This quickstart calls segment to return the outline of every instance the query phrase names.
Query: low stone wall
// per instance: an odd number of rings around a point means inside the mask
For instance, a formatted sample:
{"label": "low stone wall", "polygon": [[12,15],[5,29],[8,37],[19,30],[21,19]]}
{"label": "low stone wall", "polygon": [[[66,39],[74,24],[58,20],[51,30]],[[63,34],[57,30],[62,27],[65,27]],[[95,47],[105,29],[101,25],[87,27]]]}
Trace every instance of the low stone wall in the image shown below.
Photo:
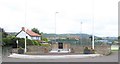
{"label": "low stone wall", "polygon": [[[51,46],[46,47],[44,46],[27,46],[27,53],[25,54],[43,54],[48,53],[52,50]],[[96,45],[95,48],[95,52],[99,54],[107,55],[111,53],[111,46],[109,45]],[[85,47],[88,47],[90,50],[91,46],[84,46],[75,45],[71,45],[70,48],[71,52],[69,53],[79,54],[83,54],[84,50]],[[17,49],[13,49],[14,54],[16,52],[17,54]]]}
{"label": "low stone wall", "polygon": [[98,45],[100,46],[95,46],[95,49],[96,53],[105,55],[109,55],[111,52],[111,46],[109,45]]}
{"label": "low stone wall", "polygon": [[[95,52],[99,54],[107,55],[111,53],[111,46],[109,45],[96,45],[95,48]],[[69,48],[71,48],[71,53],[83,53],[84,52],[84,48],[87,47],[88,47],[90,50],[92,46],[81,46],[73,45]]]}
{"label": "low stone wall", "polygon": [[70,45],[71,53],[83,53],[84,47],[82,46],[72,45],[71,47]]}
{"label": "low stone wall", "polygon": [[41,46],[27,46],[27,54],[30,54],[28,53],[33,54],[31,53],[35,54],[39,54],[48,53],[51,49],[50,45],[49,47]]}

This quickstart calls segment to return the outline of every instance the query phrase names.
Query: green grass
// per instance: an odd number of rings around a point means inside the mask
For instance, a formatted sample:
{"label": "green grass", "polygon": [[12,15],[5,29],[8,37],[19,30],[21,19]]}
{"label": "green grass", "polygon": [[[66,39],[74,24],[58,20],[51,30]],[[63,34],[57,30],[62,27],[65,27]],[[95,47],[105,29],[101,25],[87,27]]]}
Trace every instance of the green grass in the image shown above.
{"label": "green grass", "polygon": [[120,49],[111,49],[111,51],[118,51]]}
{"label": "green grass", "polygon": [[118,51],[120,49],[111,49],[111,51]]}
{"label": "green grass", "polygon": [[111,46],[111,51],[118,51],[119,50],[119,46],[115,45],[116,46]]}

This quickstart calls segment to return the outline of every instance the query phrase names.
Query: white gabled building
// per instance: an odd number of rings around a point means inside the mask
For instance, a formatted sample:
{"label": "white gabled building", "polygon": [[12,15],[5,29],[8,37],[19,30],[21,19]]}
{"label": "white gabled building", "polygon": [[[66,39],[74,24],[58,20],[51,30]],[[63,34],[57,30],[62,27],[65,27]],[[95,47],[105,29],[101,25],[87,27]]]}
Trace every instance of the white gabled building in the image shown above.
{"label": "white gabled building", "polygon": [[41,35],[38,34],[28,29],[25,31],[25,28],[23,26],[21,30],[19,33],[17,33],[16,37],[23,38],[25,38],[26,35],[26,38],[33,40],[41,40]]}

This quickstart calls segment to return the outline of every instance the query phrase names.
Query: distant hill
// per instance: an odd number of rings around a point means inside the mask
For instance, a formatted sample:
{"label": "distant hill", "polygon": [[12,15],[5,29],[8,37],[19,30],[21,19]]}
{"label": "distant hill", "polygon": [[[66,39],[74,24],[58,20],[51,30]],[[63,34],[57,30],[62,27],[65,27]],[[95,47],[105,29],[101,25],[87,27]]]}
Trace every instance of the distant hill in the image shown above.
{"label": "distant hill", "polygon": [[[90,35],[91,36],[93,35],[86,34],[82,33],[84,34],[57,34],[56,37],[62,38],[73,37],[77,37],[89,39]],[[116,40],[118,40],[118,37],[101,37],[95,36],[95,39],[101,38],[102,39],[111,41]],[[55,34],[49,34],[45,33],[44,32],[43,37],[47,38],[51,38],[49,37],[54,38],[55,36]],[[15,36],[17,33],[18,32],[6,32],[11,36]]]}
{"label": "distant hill", "polygon": [[[65,38],[70,37],[77,37],[84,38],[88,38],[92,35],[86,34],[57,34],[56,36],[59,37],[67,37]],[[47,37],[45,38],[51,37],[55,37],[55,35],[56,34],[43,34],[43,37]],[[95,35],[95,37],[96,37],[96,36]]]}

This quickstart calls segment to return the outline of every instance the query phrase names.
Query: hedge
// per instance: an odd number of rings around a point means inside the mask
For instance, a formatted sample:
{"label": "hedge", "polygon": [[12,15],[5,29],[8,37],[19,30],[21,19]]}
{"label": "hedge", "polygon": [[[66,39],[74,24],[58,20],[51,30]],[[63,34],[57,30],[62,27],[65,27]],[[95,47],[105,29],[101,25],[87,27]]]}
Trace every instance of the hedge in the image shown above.
{"label": "hedge", "polygon": [[[10,37],[6,37],[8,38],[3,38],[3,42],[5,43],[4,46],[11,46],[15,48],[17,47],[17,45],[16,41],[18,40],[18,45],[19,47],[23,47],[24,49],[25,43],[25,39],[23,38]],[[32,41],[33,40],[27,39],[26,43],[27,41],[27,45],[34,45]]]}
{"label": "hedge", "polygon": [[35,44],[33,45],[41,46],[40,42],[36,40],[32,40],[32,42]]}

